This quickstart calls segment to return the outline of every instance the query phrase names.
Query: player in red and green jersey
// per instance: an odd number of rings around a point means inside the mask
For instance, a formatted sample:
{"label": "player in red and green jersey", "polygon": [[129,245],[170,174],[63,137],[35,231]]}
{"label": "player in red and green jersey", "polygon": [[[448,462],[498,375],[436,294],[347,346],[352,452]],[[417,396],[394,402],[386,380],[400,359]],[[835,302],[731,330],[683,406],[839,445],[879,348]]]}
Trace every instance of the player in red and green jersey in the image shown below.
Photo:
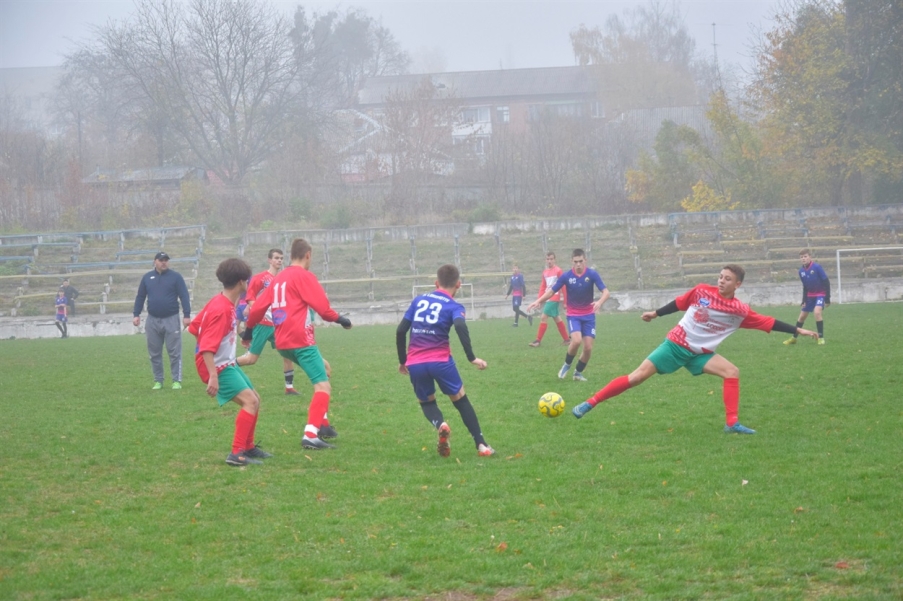
{"label": "player in red and green jersey", "polygon": [[[591,356],[596,334],[596,324],[595,315],[610,296],[609,291],[602,280],[600,274],[587,266],[585,252],[579,248],[572,251],[572,269],[560,276],[557,281],[542,295],[527,308],[530,312],[565,287],[568,324],[570,339],[564,363],[558,373],[559,380],[565,378],[582,345],[583,349],[577,363],[573,379],[577,381],[586,381],[583,372]],[[594,289],[599,289],[601,293],[599,300],[594,300]]]}
{"label": "player in red and green jersey", "polygon": [[[438,269],[435,291],[415,297],[396,330],[396,342],[400,373],[409,376],[424,415],[437,430],[439,439],[437,449],[440,456],[447,457],[450,453],[449,442],[450,428],[436,402],[435,391],[437,382],[441,391],[449,397],[472,436],[479,456],[492,456],[495,452],[485,441],[474,409],[464,389],[463,383],[451,354],[449,337],[451,328],[454,327],[469,362],[481,370],[487,367],[486,362],[475,356],[472,349],[463,306],[453,299],[460,286],[460,272],[455,265],[445,264]],[[408,331],[411,331],[410,344],[406,347]]]}
{"label": "player in red and green jersey", "polygon": [[598,404],[640,384],[656,373],[670,374],[684,366],[692,375],[709,374],[723,378],[723,400],[726,416],[725,433],[755,434],[755,431],[740,424],[738,420],[739,394],[739,369],[715,351],[720,343],[739,328],[795,333],[817,338],[817,333],[801,329],[767,316],[757,314],[746,304],[734,297],[745,276],[745,271],[738,265],[730,264],[721,269],[717,286],[700,284],[663,307],[642,314],[642,320],[649,322],[657,317],[685,310],[682,320],[668,333],[666,340],[631,373],[614,379],[586,401],[573,409],[573,415],[579,419]]}
{"label": "player in red and green jersey", "polygon": [[243,260],[233,258],[222,261],[216,271],[217,278],[223,285],[223,292],[213,297],[189,324],[188,331],[197,338],[195,361],[199,376],[206,385],[207,394],[216,398],[221,407],[231,400],[241,407],[236,419],[231,453],[226,457],[226,463],[233,466],[243,466],[262,463],[258,460],[272,456],[254,444],[254,436],[259,412],[260,398],[247,377],[236,364],[235,348],[237,335],[236,305],[251,275],[251,268]]}
{"label": "player in red and green jersey", "polygon": [[[539,347],[544,336],[548,326],[547,322],[549,317],[553,319],[563,340],[563,344],[569,344],[569,337],[563,321],[559,315],[560,304],[566,292],[566,287],[552,295],[544,304],[536,339],[528,345],[534,347]],[[541,298],[548,288],[555,284],[564,271],[556,265],[556,256],[554,252],[548,252],[546,256],[546,267],[542,273],[542,279],[538,296]]]}
{"label": "player in red and green jersey", "polygon": [[[248,352],[237,359],[239,365],[243,367],[254,365],[268,343],[275,349],[275,328],[268,311],[255,328],[247,328],[243,339],[247,340],[250,333],[250,344],[248,348]],[[246,319],[256,299],[273,281],[282,268],[283,262],[283,253],[281,249],[273,248],[268,251],[268,268],[252,277],[248,285],[246,296],[246,307],[244,316]],[[293,385],[293,361],[283,357],[283,364],[285,395],[297,395]]]}
{"label": "player in red and green jersey", "polygon": [[310,308],[326,321],[337,323],[347,330],[352,327],[350,320],[339,315],[331,306],[324,290],[314,274],[310,270],[312,247],[306,240],[300,238],[293,241],[291,249],[291,264],[276,276],[273,281],[254,302],[248,318],[247,326],[253,328],[261,321],[269,309],[275,329],[276,348],[282,356],[292,361],[303,369],[313,385],[314,393],[309,406],[307,422],[301,447],[311,449],[325,449],[336,448],[319,437],[320,427],[328,410],[331,393],[331,387],[323,359],[315,343],[314,328],[310,313]]}

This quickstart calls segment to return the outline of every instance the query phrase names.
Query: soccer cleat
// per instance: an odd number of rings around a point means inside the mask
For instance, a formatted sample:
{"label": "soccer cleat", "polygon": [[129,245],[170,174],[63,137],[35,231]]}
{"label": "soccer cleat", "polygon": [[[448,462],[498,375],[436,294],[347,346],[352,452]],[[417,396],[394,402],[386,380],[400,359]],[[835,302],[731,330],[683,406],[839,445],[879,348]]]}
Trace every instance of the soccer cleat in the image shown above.
{"label": "soccer cleat", "polygon": [[571,366],[565,363],[561,368],[558,373],[558,378],[563,380],[566,376]]}
{"label": "soccer cleat", "polygon": [[533,342],[529,343],[529,346],[532,347],[539,347],[540,345],[541,344],[539,340],[534,340]]}
{"label": "soccer cleat", "polygon": [[321,425],[318,432],[318,437],[323,440],[328,439],[333,439],[337,438],[337,432],[333,426],[329,425]]}
{"label": "soccer cleat", "polygon": [[485,444],[481,443],[478,447],[478,455],[481,457],[487,457],[495,455],[495,450],[491,447]]}
{"label": "soccer cleat", "polygon": [[823,338],[819,338],[817,344],[820,345],[825,345],[826,343],[825,339]]}
{"label": "soccer cleat", "polygon": [[756,431],[752,429],[745,427],[738,422],[731,426],[725,426],[724,431],[726,433],[749,434],[755,434]]}
{"label": "soccer cleat", "polygon": [[251,448],[244,451],[244,456],[254,459],[265,459],[273,457],[272,454],[265,451],[255,444],[255,446]]}
{"label": "soccer cleat", "polygon": [[512,324],[512,327],[517,327],[520,325],[516,322]]}
{"label": "soccer cleat", "polygon": [[161,390],[163,386],[162,383],[163,382],[155,382],[152,388],[152,390]]}
{"label": "soccer cleat", "polygon": [[225,461],[228,465],[233,466],[241,467],[254,464],[263,464],[259,460],[248,457],[245,453],[232,453],[227,456]]}
{"label": "soccer cleat", "polygon": [[180,382],[176,381],[174,383],[173,381],[172,388],[174,390],[181,390],[182,388],[182,386]]}
{"label": "soccer cleat", "polygon": [[588,402],[583,402],[573,408],[572,412],[575,418],[579,419],[586,415],[594,407]]}
{"label": "soccer cleat", "polygon": [[795,338],[791,338],[786,340],[782,343],[785,345],[793,345],[797,343],[797,339]]}
{"label": "soccer cleat", "polygon": [[285,395],[300,395],[299,391],[298,393],[293,387],[291,388],[285,388]]}
{"label": "soccer cleat", "polygon": [[450,428],[447,423],[443,422],[438,429],[438,437],[437,450],[439,455],[443,457],[448,457],[450,454],[450,445],[448,441],[450,434]]}
{"label": "soccer cleat", "polygon": [[335,446],[324,441],[318,437],[313,437],[315,438],[305,436],[302,440],[301,446],[305,449],[317,450],[324,449],[335,449]]}
{"label": "soccer cleat", "polygon": [[533,320],[532,314],[527,316],[529,326],[532,326]]}
{"label": "soccer cleat", "polygon": [[584,377],[581,372],[575,372],[573,379],[575,381],[585,382],[588,381],[587,378]]}

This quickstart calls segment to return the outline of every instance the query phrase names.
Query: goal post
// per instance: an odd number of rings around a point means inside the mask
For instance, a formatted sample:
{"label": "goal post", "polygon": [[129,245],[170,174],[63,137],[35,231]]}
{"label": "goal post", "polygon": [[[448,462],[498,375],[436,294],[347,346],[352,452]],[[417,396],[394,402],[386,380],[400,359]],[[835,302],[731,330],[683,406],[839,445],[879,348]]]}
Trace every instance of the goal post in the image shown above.
{"label": "goal post", "polygon": [[[471,309],[470,313],[472,314],[471,320],[475,320],[475,304],[473,287],[473,283],[461,283],[461,290],[469,289],[469,298]],[[436,289],[436,285],[432,284],[430,285],[412,285],[412,299],[419,295]],[[468,297],[465,296],[462,300],[466,302],[461,304],[466,304]],[[418,293],[418,288],[422,291]]]}
{"label": "goal post", "polygon": [[842,288],[841,265],[841,253],[873,252],[878,251],[903,250],[903,247],[899,246],[891,247],[886,246],[884,247],[860,248],[854,248],[836,249],[836,256],[837,282],[837,291],[836,300],[837,304],[842,304]]}

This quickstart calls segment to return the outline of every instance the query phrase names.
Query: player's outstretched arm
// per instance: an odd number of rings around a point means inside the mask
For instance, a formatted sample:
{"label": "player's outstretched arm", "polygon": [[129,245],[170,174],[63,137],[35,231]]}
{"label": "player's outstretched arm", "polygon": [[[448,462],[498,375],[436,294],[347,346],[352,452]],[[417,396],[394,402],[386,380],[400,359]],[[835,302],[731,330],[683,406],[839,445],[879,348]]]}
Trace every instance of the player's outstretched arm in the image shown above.
{"label": "player's outstretched arm", "polygon": [[641,317],[645,322],[649,322],[658,317],[658,314],[654,311],[647,311],[642,314]]}
{"label": "player's outstretched arm", "polygon": [[470,362],[474,365],[480,370],[482,370],[486,369],[488,365],[487,362],[479,358],[475,358]]}
{"label": "player's outstretched arm", "polygon": [[814,339],[818,339],[818,333],[816,332],[800,328],[797,328],[796,331],[798,335],[802,336],[806,336],[810,337]]}

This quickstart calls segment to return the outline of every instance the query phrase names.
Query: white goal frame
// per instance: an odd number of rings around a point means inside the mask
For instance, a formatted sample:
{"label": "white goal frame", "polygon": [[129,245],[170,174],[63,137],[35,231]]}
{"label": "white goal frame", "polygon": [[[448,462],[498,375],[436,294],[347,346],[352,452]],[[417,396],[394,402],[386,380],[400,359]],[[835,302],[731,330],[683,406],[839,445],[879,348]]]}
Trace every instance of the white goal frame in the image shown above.
{"label": "white goal frame", "polygon": [[842,291],[841,268],[841,253],[868,252],[890,250],[903,250],[902,246],[897,246],[895,247],[884,247],[862,248],[853,248],[837,249],[836,254],[836,258],[837,278],[838,282],[837,289],[837,296],[836,300],[837,304],[842,304]]}
{"label": "white goal frame", "polygon": [[[471,316],[470,320],[476,320],[473,286],[473,283],[462,283],[461,286],[462,289],[469,287],[470,293]],[[418,297],[417,289],[422,289],[427,288],[431,291],[436,289],[435,283],[430,285],[412,285],[412,298]],[[466,297],[461,300],[466,301]]]}

